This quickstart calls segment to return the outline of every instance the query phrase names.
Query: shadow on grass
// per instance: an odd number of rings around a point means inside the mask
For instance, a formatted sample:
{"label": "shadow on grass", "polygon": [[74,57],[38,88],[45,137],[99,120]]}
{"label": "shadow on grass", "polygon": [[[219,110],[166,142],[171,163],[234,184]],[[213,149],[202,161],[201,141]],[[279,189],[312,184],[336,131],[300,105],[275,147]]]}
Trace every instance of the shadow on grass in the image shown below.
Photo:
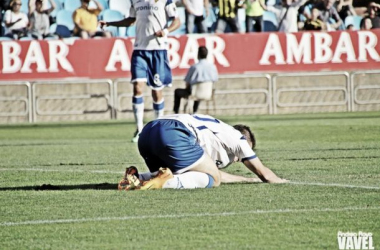
{"label": "shadow on grass", "polygon": [[[4,187],[0,188],[0,192],[3,191],[58,191],[79,190],[118,190],[118,184],[105,183],[101,183],[99,184],[91,184],[69,185],[57,185],[45,184],[38,186],[31,186],[9,187]],[[224,183],[223,186],[226,185],[230,186],[237,185],[253,185],[264,184],[262,183],[256,183],[243,182],[239,183]]]}
{"label": "shadow on grass", "polygon": [[54,191],[61,190],[59,191],[76,190],[118,190],[118,184],[105,183],[102,183],[98,184],[90,184],[68,185],[57,185],[45,184],[38,186],[30,186],[10,187],[6,187],[0,188],[0,191]]}

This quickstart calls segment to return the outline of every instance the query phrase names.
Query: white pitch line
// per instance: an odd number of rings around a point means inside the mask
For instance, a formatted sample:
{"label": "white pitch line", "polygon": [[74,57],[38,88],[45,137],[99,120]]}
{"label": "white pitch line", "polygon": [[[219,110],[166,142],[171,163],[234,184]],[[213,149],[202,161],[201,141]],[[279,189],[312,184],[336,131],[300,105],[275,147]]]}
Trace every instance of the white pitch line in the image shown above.
{"label": "white pitch line", "polygon": [[229,216],[235,216],[251,214],[261,214],[284,213],[297,213],[320,212],[335,212],[348,211],[371,210],[380,210],[380,207],[346,207],[344,208],[333,208],[311,209],[288,209],[266,210],[254,210],[238,212],[205,213],[186,214],[150,215],[130,216],[120,217],[104,217],[90,218],[68,219],[46,220],[25,221],[19,222],[6,222],[0,223],[0,226],[10,226],[33,225],[51,224],[74,223],[92,222],[107,221],[120,221],[133,220],[156,219],[162,219],[168,218],[175,219],[189,217],[209,217],[222,216],[220,217]]}
{"label": "white pitch line", "polygon": [[112,174],[122,174],[125,172],[121,171],[116,171],[98,170],[69,170],[61,169],[57,170],[53,169],[49,169],[31,168],[0,168],[0,171],[28,171],[47,172],[72,172],[91,173]]}
{"label": "white pitch line", "polygon": [[294,182],[290,182],[287,184],[302,185],[319,186],[335,187],[352,188],[370,189],[380,190],[380,187],[373,186],[369,186],[353,185],[346,184],[332,183],[312,183]]}

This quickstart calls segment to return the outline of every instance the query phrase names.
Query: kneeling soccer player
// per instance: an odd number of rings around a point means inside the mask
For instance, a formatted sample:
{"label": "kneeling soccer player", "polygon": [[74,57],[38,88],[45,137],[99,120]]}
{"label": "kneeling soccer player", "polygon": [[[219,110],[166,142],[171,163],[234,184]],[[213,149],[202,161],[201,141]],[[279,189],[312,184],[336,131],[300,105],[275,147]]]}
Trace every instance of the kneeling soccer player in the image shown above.
{"label": "kneeling soccer player", "polygon": [[[288,181],[278,177],[269,169],[263,165],[253,150],[255,143],[255,138],[248,126],[240,125],[231,126],[211,116],[201,115],[177,114],[164,116],[147,124],[142,130],[138,144],[139,151],[145,162],[150,172],[138,174],[137,169],[133,167],[127,169],[124,179],[119,184],[119,189],[156,189],[163,188],[186,189],[216,187],[221,183],[244,182],[256,182],[283,183]],[[219,170],[237,161],[241,161],[249,169],[259,177],[259,179],[228,174]]]}

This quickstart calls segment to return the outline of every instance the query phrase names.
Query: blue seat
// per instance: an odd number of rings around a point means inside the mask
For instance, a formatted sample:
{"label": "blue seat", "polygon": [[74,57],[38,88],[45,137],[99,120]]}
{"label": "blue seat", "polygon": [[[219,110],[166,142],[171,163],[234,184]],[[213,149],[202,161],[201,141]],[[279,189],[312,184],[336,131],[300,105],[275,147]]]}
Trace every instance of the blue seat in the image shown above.
{"label": "blue seat", "polygon": [[129,37],[135,37],[136,35],[136,30],[135,25],[131,25],[133,26],[127,27],[126,32],[126,36]]}
{"label": "blue seat", "polygon": [[63,25],[57,25],[55,31],[54,35],[55,34],[62,38],[66,38],[71,37],[71,32],[68,27],[67,27]]}
{"label": "blue seat", "polygon": [[0,41],[5,41],[14,40],[12,38],[8,37],[0,37]]}
{"label": "blue seat", "polygon": [[29,0],[21,0],[22,5],[21,6],[20,11],[26,14],[30,13],[29,12]]}
{"label": "blue seat", "polygon": [[49,32],[52,34],[55,34],[57,28],[57,24],[56,23],[52,23],[54,24],[51,24],[49,28]]}
{"label": "blue seat", "polygon": [[214,25],[215,22],[216,24],[217,18],[217,17],[214,10],[210,4],[209,9],[209,14],[206,19],[207,27],[210,28]]}
{"label": "blue seat", "polygon": [[276,15],[272,12],[266,11],[264,11],[263,16],[264,28],[263,28],[265,32],[277,31],[278,29],[278,23]]}
{"label": "blue seat", "polygon": [[239,27],[240,32],[245,32],[246,30],[246,26],[245,22],[246,16],[245,9],[243,8],[239,8],[237,14],[238,19]]}
{"label": "blue seat", "polygon": [[361,16],[347,16],[344,21],[344,25],[346,29],[348,25],[353,25],[356,30],[360,30],[360,25],[362,18]]}
{"label": "blue seat", "polygon": [[170,33],[170,35],[182,35],[186,34],[186,19],[185,8],[183,7],[178,7],[177,9],[181,23],[180,27],[176,30]]}
{"label": "blue seat", "polygon": [[[99,4],[100,3],[103,8],[103,10],[109,9],[108,1],[106,0],[98,0]],[[90,1],[89,6],[90,10],[92,8],[96,8],[96,3],[95,5],[94,1]]]}
{"label": "blue seat", "polygon": [[73,12],[66,10],[60,10],[57,14],[56,21],[57,25],[60,25],[65,26],[71,31],[73,30],[75,26],[73,21],[72,14]]}
{"label": "blue seat", "polygon": [[81,4],[80,0],[65,0],[64,3],[64,8],[65,10],[73,12],[74,11],[80,7],[81,5]]}
{"label": "blue seat", "polygon": [[[50,13],[50,16],[55,17],[57,16],[58,11],[62,10],[63,8],[63,3],[59,0],[54,0],[54,1],[56,5],[56,6],[53,12]],[[50,1],[47,1],[47,4],[48,8],[52,8],[51,7]]]}
{"label": "blue seat", "polygon": [[116,10],[122,13],[124,17],[128,17],[131,5],[131,1],[129,0],[109,0],[109,9]]}
{"label": "blue seat", "polygon": [[[118,21],[124,19],[124,17],[122,13],[116,10],[107,9],[103,11],[102,18],[104,21],[109,22]],[[122,37],[126,35],[126,27],[119,27],[109,26],[111,27],[106,27],[105,29],[111,32],[113,36],[122,36]]]}

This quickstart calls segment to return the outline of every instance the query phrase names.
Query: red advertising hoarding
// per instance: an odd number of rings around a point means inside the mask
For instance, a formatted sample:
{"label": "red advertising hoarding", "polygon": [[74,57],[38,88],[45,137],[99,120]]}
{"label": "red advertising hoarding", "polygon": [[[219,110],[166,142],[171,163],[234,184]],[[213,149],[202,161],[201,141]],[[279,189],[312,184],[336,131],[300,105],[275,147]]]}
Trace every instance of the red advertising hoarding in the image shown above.
{"label": "red advertising hoarding", "polygon": [[[379,30],[351,32],[310,32],[288,33],[263,33],[208,35],[192,35],[169,38],[169,59],[174,75],[184,75],[189,67],[193,64],[197,56],[197,49],[199,45],[205,45],[209,50],[209,59],[215,62],[220,74],[230,74],[275,72],[318,71],[339,71],[380,69],[380,28]],[[22,80],[76,78],[80,77],[93,78],[119,78],[130,77],[130,58],[133,48],[134,38],[114,38],[110,39],[25,41],[2,41],[0,48],[0,80]]]}

